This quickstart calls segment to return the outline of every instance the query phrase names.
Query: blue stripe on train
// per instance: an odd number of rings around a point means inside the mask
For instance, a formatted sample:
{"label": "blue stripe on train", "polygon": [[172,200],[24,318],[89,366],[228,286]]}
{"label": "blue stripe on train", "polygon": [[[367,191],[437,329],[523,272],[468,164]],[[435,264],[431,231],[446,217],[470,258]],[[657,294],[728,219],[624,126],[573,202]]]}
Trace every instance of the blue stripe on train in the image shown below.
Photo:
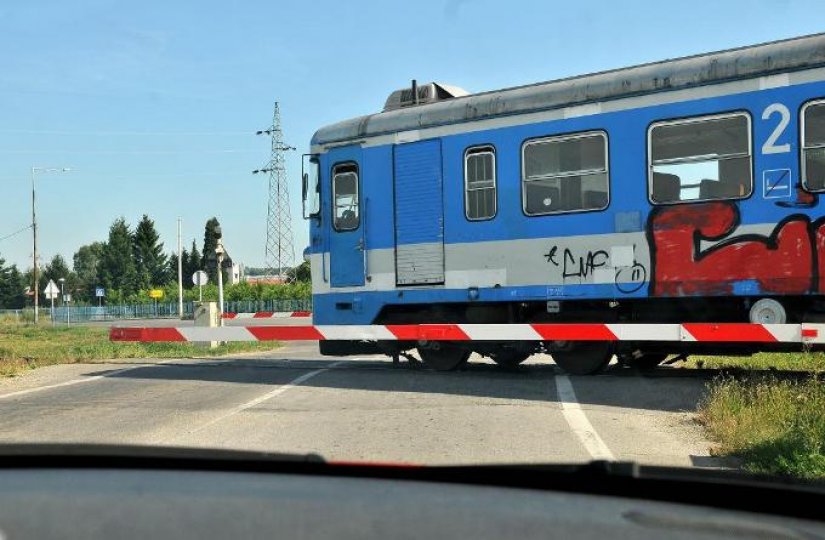
{"label": "blue stripe on train", "polygon": [[[447,303],[464,303],[470,301],[470,289],[443,289],[411,287],[397,290],[385,291],[335,292],[313,295],[313,323],[318,324],[369,324],[374,320],[384,305]],[[477,301],[483,302],[506,301],[541,301],[549,299],[570,300],[589,298],[647,298],[648,282],[635,284],[619,284],[628,292],[620,293],[614,284],[597,284],[507,287],[479,288]]]}

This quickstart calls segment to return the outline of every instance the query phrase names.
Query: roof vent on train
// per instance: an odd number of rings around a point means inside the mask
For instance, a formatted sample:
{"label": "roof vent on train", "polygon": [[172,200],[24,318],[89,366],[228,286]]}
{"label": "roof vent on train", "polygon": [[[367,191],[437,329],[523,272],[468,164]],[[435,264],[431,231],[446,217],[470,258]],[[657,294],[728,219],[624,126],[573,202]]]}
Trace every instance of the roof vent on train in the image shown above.
{"label": "roof vent on train", "polygon": [[432,103],[463,96],[469,95],[468,92],[459,87],[434,82],[418,85],[414,79],[410,87],[392,92],[386,101],[383,111],[388,111],[416,105]]}

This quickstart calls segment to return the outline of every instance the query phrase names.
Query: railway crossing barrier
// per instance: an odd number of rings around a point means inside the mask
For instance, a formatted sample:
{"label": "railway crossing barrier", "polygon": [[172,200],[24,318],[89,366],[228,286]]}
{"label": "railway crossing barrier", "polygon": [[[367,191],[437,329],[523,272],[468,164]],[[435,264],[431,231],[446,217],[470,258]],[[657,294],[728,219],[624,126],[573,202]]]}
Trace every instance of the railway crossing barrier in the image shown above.
{"label": "railway crossing barrier", "polygon": [[231,320],[238,319],[257,319],[280,318],[304,318],[311,317],[312,313],[309,311],[293,311],[281,312],[259,311],[258,312],[238,313],[225,312],[222,318]]}
{"label": "railway crossing barrier", "polygon": [[690,323],[673,324],[637,324],[568,323],[564,324],[421,324],[399,325],[312,325],[290,326],[234,326],[213,328],[189,326],[179,327],[112,327],[109,338],[113,341],[167,342],[343,340],[458,341],[563,341],[703,342],[780,343],[825,344],[825,324]]}

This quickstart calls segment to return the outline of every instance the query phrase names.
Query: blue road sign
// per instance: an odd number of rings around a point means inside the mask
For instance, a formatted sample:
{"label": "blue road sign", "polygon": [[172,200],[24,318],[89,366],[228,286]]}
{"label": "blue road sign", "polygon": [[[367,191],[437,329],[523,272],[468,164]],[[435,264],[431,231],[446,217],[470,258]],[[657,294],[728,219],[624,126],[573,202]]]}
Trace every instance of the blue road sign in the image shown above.
{"label": "blue road sign", "polygon": [[95,294],[96,297],[105,297],[105,289],[101,287],[96,287]]}

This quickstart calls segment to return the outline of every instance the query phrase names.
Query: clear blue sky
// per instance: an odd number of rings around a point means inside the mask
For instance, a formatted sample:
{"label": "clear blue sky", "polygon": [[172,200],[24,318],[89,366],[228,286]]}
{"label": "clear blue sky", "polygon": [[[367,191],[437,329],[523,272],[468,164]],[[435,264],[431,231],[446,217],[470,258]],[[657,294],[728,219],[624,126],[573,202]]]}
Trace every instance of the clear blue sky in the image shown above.
{"label": "clear blue sky", "polygon": [[[222,223],[228,249],[236,260],[252,266],[263,265],[266,206],[266,178],[249,172],[268,161],[268,140],[252,134],[270,123],[273,101],[280,100],[286,141],[299,148],[288,160],[297,259],[308,239],[300,213],[300,157],[317,127],[355,116],[379,111],[390,91],[407,85],[411,78],[449,82],[473,92],[512,86],[668,58],[825,31],[825,10],[820,1],[662,1],[582,2],[463,0],[384,2],[181,1],[33,0],[3,3],[0,10],[0,238],[30,223],[30,166],[72,167],[71,173],[38,177],[38,207],[43,261],[60,252],[69,260],[79,245],[105,239],[111,220],[123,215],[133,226],[144,212],[154,219],[168,251],[176,245],[176,218],[183,217],[186,244],[196,237],[201,246],[204,222],[214,214]],[[30,231],[0,242],[0,256],[24,268],[31,265]]]}

